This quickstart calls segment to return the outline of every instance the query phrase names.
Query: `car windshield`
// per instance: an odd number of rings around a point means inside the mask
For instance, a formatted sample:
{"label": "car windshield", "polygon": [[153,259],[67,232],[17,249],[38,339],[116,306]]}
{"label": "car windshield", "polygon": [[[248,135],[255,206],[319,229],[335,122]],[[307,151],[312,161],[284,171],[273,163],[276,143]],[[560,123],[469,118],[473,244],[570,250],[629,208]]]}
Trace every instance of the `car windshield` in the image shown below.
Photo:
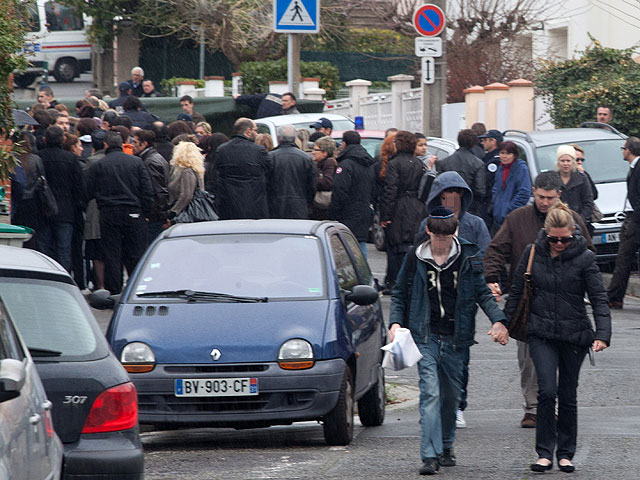
{"label": "car windshield", "polygon": [[[270,234],[226,234],[222,235],[207,235],[166,239],[156,244],[135,281],[131,300],[138,302],[156,302],[152,295],[137,296],[141,294],[187,290],[198,292],[213,292],[245,297],[268,298],[268,300],[298,298],[317,299],[325,296],[324,270],[320,242],[314,236]],[[177,296],[170,301],[189,301]]]}
{"label": "car windshield", "polygon": [[14,320],[28,347],[34,357],[55,357],[55,360],[82,361],[91,358],[100,358],[107,353],[105,347],[100,345],[97,339],[100,334],[96,323],[86,302],[82,297],[76,286],[60,282],[47,280],[4,277],[0,279],[0,297],[5,304],[9,313]]}
{"label": "car windshield", "polygon": [[[620,147],[624,144],[624,139],[620,138],[621,139],[580,141],[579,144],[584,150],[585,161],[582,166],[595,183],[605,183],[625,181],[629,168],[628,163],[623,160]],[[556,163],[556,154],[559,144],[545,146],[537,148],[537,158],[539,171],[553,170]]]}

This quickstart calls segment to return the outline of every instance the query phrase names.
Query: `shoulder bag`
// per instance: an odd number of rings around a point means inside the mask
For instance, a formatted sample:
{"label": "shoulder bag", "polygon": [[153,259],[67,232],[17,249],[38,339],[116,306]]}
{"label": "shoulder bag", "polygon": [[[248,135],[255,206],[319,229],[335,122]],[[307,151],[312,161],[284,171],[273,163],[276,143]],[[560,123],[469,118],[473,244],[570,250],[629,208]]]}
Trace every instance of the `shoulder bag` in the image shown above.
{"label": "shoulder bag", "polygon": [[191,200],[187,206],[172,220],[176,223],[192,223],[208,221],[215,221],[219,219],[219,217],[215,211],[215,196],[204,190],[199,188],[198,174],[193,169],[192,170],[196,176],[196,186]]}
{"label": "shoulder bag", "polygon": [[35,195],[40,213],[46,218],[52,218],[58,215],[59,209],[54,195],[49,186],[46,178],[36,162],[37,168],[37,177],[35,185]]}
{"label": "shoulder bag", "polygon": [[526,270],[523,276],[524,280],[523,288],[521,297],[513,317],[508,328],[509,336],[520,341],[526,341],[526,335],[527,325],[530,313],[531,303],[533,295],[533,287],[531,275],[532,268],[535,251],[535,244],[531,247]]}

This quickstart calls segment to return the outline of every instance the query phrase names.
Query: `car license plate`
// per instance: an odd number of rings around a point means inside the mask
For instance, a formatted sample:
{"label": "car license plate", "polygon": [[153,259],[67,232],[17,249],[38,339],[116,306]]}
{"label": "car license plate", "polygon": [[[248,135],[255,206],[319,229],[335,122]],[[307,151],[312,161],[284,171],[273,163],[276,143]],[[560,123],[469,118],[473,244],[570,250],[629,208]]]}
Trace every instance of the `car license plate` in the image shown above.
{"label": "car license plate", "polygon": [[612,233],[606,233],[601,235],[602,237],[602,243],[612,243],[619,242],[620,238],[620,234],[619,232],[616,232]]}
{"label": "car license plate", "polygon": [[218,378],[216,379],[175,379],[175,396],[180,397],[199,397],[244,396],[258,395],[258,378]]}

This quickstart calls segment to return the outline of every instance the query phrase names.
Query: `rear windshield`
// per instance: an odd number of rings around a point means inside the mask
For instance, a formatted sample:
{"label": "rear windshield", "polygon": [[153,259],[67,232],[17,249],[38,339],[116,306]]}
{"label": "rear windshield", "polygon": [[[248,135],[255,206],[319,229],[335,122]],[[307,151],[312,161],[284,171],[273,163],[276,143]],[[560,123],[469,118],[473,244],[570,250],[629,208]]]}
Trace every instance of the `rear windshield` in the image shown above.
{"label": "rear windshield", "polygon": [[[105,341],[100,341],[101,334],[89,308],[76,286],[54,281],[5,277],[0,279],[0,296],[29,349],[51,350],[60,354],[51,355],[54,359],[69,361],[80,361],[92,358],[101,358],[106,354]],[[33,357],[47,357],[47,355],[33,353]]]}
{"label": "rear windshield", "polygon": [[[606,183],[624,181],[629,170],[629,166],[627,162],[623,160],[620,147],[623,146],[625,139],[620,139],[589,141],[582,141],[578,144],[584,149],[584,155],[585,159],[583,167],[589,174],[595,183]],[[549,145],[537,148],[537,158],[539,171],[553,170],[556,163],[556,154],[559,145]]]}
{"label": "rear windshield", "polygon": [[143,302],[156,301],[151,297],[137,297],[137,293],[185,290],[212,292],[251,297],[267,297],[271,300],[295,298],[316,299],[325,297],[325,282],[320,240],[312,236],[269,234],[210,235],[168,239],[156,244],[136,280],[130,300]]}

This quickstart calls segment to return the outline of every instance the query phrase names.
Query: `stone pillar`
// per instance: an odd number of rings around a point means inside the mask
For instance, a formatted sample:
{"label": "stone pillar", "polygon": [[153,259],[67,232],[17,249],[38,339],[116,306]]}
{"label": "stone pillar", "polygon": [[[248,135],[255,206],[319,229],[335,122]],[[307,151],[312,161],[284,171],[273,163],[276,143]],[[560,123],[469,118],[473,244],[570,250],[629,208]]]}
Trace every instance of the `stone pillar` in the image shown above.
{"label": "stone pillar", "polygon": [[533,82],[523,79],[518,79],[506,83],[509,87],[509,117],[510,123],[509,128],[519,129],[527,132],[534,130],[535,118],[535,106]]}
{"label": "stone pillar", "polygon": [[320,78],[310,77],[304,77],[301,82],[300,89],[300,93],[302,98],[306,98],[305,93],[307,90],[314,89],[319,89]]}
{"label": "stone pillar", "polygon": [[465,95],[466,119],[466,127],[469,128],[476,122],[485,122],[484,114],[481,119],[480,117],[479,104],[485,99],[485,90],[482,86],[476,85],[462,91]]}
{"label": "stone pillar", "polygon": [[310,100],[320,100],[320,101],[324,100],[324,96],[327,92],[323,89],[319,88],[308,88],[302,93],[304,94],[304,98]]}
{"label": "stone pillar", "polygon": [[274,93],[282,95],[283,94],[289,91],[288,81],[269,81],[269,93]]}
{"label": "stone pillar", "polygon": [[232,95],[241,95],[243,91],[243,87],[242,82],[243,75],[242,72],[233,72],[232,75]]}
{"label": "stone pillar", "polygon": [[485,86],[484,88],[485,92],[486,112],[485,123],[487,130],[492,129],[498,129],[498,101],[508,99],[509,93],[508,94],[509,88],[506,84],[496,82]]}
{"label": "stone pillar", "polygon": [[401,129],[405,129],[402,106],[402,93],[411,89],[411,83],[415,77],[410,75],[400,74],[387,77],[387,81],[391,82],[392,121],[392,125],[397,128]]}
{"label": "stone pillar", "polygon": [[204,76],[205,84],[205,88],[204,97],[224,97],[224,76]]}
{"label": "stone pillar", "polygon": [[176,96],[179,98],[185,95],[189,95],[192,97],[197,97],[196,90],[196,81],[182,81],[176,83]]}
{"label": "stone pillar", "polygon": [[352,114],[354,117],[360,115],[360,106],[359,102],[361,97],[368,95],[368,88],[372,83],[369,81],[361,79],[356,79],[346,82],[346,85],[349,89],[349,96],[351,101],[352,109]]}
{"label": "stone pillar", "polygon": [[135,29],[133,22],[127,21],[120,21],[117,25],[117,62],[116,66],[117,72],[117,78],[115,82],[116,87],[119,83],[131,79],[131,69],[139,65],[139,51],[140,41]]}

